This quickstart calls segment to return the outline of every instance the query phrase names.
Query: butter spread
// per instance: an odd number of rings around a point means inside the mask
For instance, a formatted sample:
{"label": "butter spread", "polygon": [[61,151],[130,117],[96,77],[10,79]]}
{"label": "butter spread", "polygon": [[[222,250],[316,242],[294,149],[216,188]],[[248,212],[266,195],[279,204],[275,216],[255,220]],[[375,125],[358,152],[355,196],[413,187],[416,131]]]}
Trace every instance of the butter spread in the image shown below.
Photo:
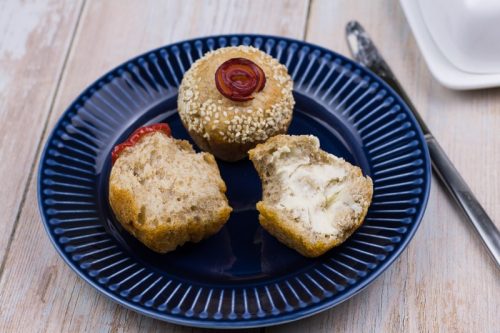
{"label": "butter spread", "polygon": [[[356,203],[343,182],[346,176],[346,170],[339,166],[318,162],[311,163],[309,156],[291,151],[290,147],[284,146],[274,152],[271,157],[271,161],[275,163],[277,175],[285,185],[278,205],[291,212],[293,218],[305,224],[315,232],[336,235],[342,229],[338,223],[342,221],[342,217],[337,218],[338,214],[352,209],[356,215],[362,211],[361,206]],[[286,158],[280,158],[282,154],[286,154]]]}

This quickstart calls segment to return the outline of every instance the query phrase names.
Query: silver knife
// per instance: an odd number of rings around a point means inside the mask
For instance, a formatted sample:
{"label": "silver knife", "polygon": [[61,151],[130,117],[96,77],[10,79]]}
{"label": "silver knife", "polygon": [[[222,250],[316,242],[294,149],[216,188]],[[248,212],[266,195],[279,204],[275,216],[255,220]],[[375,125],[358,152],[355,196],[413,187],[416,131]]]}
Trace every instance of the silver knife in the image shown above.
{"label": "silver knife", "polygon": [[350,21],[346,27],[346,36],[348,45],[353,56],[356,60],[376,74],[381,78],[399,94],[406,103],[418,122],[422,130],[428,146],[434,172],[446,187],[458,205],[463,211],[467,218],[481,238],[496,264],[500,270],[500,233],[493,222],[472,192],[437,141],[434,137],[391,70],[377,49],[369,36],[357,21]]}

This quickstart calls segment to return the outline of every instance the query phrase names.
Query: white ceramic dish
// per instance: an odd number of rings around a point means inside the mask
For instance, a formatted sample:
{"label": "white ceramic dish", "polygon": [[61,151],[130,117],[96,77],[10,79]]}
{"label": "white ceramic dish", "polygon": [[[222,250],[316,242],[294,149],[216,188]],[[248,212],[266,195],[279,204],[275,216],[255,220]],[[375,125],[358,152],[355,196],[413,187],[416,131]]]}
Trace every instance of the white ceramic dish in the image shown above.
{"label": "white ceramic dish", "polygon": [[[500,5],[492,0],[432,0],[399,0],[419,47],[432,74],[440,83],[449,88],[461,90],[493,87],[500,86],[500,54],[495,57],[491,55],[497,51],[500,52],[500,43],[487,47],[497,35],[500,41],[500,34],[498,29],[492,30],[495,22],[488,19],[500,13]],[[478,5],[489,6],[489,11]],[[483,36],[483,40],[479,41],[476,36]],[[447,10],[449,14],[437,14]],[[491,29],[485,28],[488,24],[492,25]],[[482,21],[480,16],[488,16]],[[481,28],[485,33],[481,35]],[[433,33],[429,33],[431,28]]]}

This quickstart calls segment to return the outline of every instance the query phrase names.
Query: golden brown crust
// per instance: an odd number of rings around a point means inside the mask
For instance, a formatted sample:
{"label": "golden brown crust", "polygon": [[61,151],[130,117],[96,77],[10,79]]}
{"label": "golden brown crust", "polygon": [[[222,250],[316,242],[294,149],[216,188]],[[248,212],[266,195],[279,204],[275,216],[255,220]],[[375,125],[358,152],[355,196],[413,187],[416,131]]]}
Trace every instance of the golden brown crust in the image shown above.
{"label": "golden brown crust", "polygon": [[139,222],[140,218],[140,213],[134,201],[133,194],[128,191],[118,188],[114,185],[110,187],[110,203],[116,218],[125,229],[145,245],[152,250],[159,253],[166,253],[172,251],[187,242],[198,242],[218,232],[229,218],[231,210],[230,206],[222,207],[216,214],[216,218],[209,223],[198,223],[201,222],[193,219],[185,220],[180,216],[172,220],[173,223],[166,225],[159,225],[153,228]]}
{"label": "golden brown crust", "polygon": [[[198,146],[203,149],[226,161],[235,161],[246,157],[247,150],[274,135],[286,132],[291,121],[294,103],[292,92],[293,83],[285,67],[275,59],[260,50],[246,46],[222,48],[208,53],[202,58],[195,62],[185,74],[179,88],[178,107],[182,122]],[[224,61],[237,57],[243,57],[251,60],[264,70],[266,77],[266,84],[263,90],[255,95],[253,100],[244,102],[235,102],[225,97],[217,90],[214,79],[216,70]]]}
{"label": "golden brown crust", "polygon": [[368,206],[364,208],[359,219],[349,228],[344,230],[341,236],[337,238],[320,241],[316,241],[313,245],[304,235],[304,233],[297,232],[297,229],[292,227],[291,223],[287,222],[288,217],[283,215],[277,210],[266,205],[264,201],[257,202],[257,209],[259,212],[259,221],[262,227],[281,242],[289,247],[294,249],[305,257],[318,257],[331,249],[341,244],[346,240],[361,226],[368,211]]}
{"label": "golden brown crust", "polygon": [[[361,169],[331,155],[319,149],[319,143],[315,137],[309,136],[297,136],[279,135],[271,138],[263,144],[259,144],[253,149],[249,151],[249,157],[252,161],[263,182],[263,200],[257,203],[257,209],[260,213],[259,220],[261,226],[281,242],[307,257],[316,257],[323,254],[332,248],[341,244],[355,232],[362,224],[367,213],[373,192],[372,180],[368,177],[363,177]],[[277,201],[276,194],[280,190],[273,181],[276,177],[271,155],[278,149],[285,146],[292,148],[301,148],[310,153],[311,160],[320,163],[336,163],[347,170],[346,181],[349,181],[361,208],[361,212],[356,217],[339,215],[346,221],[342,221],[340,232],[334,236],[322,237],[312,236],[311,231],[304,229],[293,220],[287,211],[276,206]]]}
{"label": "golden brown crust", "polygon": [[[130,160],[135,147],[127,148],[116,162],[111,172],[109,190],[109,201],[116,218],[124,228],[149,248],[160,253],[165,253],[173,250],[188,241],[197,242],[218,232],[229,218],[231,209],[225,196],[226,186],[220,175],[215,159],[211,154],[206,153],[196,154],[187,141],[168,139],[179,150],[187,152],[186,159],[190,156],[198,158],[196,163],[206,163],[206,173],[202,176],[211,178],[210,186],[217,186],[211,193],[217,193],[217,197],[211,199],[211,206],[203,208],[197,206],[199,213],[194,213],[189,209],[190,205],[200,205],[200,202],[206,202],[205,197],[196,197],[196,201],[178,203],[179,209],[164,212],[160,215],[159,220],[149,221],[144,211],[151,209],[147,202],[140,204],[135,190],[120,177],[119,170],[126,170],[134,167],[134,163],[140,163],[136,160]],[[178,174],[176,182],[185,184],[173,186],[186,186],[185,175]],[[169,197],[166,193],[165,200],[176,200]],[[194,195],[185,199],[189,201]],[[195,187],[190,191],[197,191]],[[164,155],[169,153],[163,151]],[[166,169],[170,165],[165,165]]]}

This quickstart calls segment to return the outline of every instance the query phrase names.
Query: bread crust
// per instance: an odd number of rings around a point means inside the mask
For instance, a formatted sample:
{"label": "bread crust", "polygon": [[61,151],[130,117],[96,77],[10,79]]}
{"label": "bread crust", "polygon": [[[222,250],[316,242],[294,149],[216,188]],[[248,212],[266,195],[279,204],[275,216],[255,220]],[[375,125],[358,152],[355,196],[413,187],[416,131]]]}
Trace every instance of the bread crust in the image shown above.
{"label": "bread crust", "polygon": [[[287,71],[286,67],[270,56],[255,48],[247,46],[222,48],[208,53],[203,57],[195,62],[185,74],[179,88],[178,109],[182,123],[198,146],[202,149],[225,161],[237,161],[247,156],[247,151],[272,136],[286,132],[291,121],[293,109],[295,103],[292,93],[293,83]],[[254,94],[253,100],[243,102],[233,101],[223,96],[217,89],[215,83],[215,72],[220,65],[228,59],[242,57],[252,61],[262,68],[266,76],[266,84],[263,90]]]}
{"label": "bread crust", "polygon": [[[249,156],[263,182],[263,199],[256,204],[259,212],[259,221],[263,228],[285,245],[294,249],[306,257],[316,257],[341,244],[348,238],[362,225],[370,204],[373,192],[373,184],[371,178],[363,177],[361,169],[331,155],[319,149],[319,143],[315,137],[309,136],[297,136],[279,135],[269,139],[266,143],[258,145],[253,149],[249,151]],[[276,207],[276,201],[272,197],[275,192],[270,182],[275,176],[270,160],[271,153],[284,146],[294,148],[301,147],[310,151],[316,162],[330,163],[334,160],[344,166],[348,173],[347,177],[357,191],[356,195],[359,196],[362,210],[355,219],[342,224],[342,230],[334,237],[311,237],[311,231],[303,229],[294,222],[289,213],[285,210]]]}
{"label": "bread crust", "polygon": [[[118,172],[124,168],[131,167],[122,165],[132,161],[120,161],[122,157],[118,158],[111,172],[109,186],[109,203],[118,222],[130,233],[154,252],[164,253],[174,250],[179,246],[187,242],[198,242],[218,232],[229,218],[231,210],[225,195],[226,187],[221,177],[214,157],[207,153],[201,153],[203,160],[196,163],[205,163],[209,171],[203,176],[212,178],[211,186],[215,186],[214,192],[218,192],[218,197],[213,200],[214,204],[211,212],[203,211],[197,214],[193,214],[187,211],[165,211],[159,221],[152,222],[148,221],[142,209],[148,210],[147,203],[139,204],[137,196],[128,184],[124,183]],[[189,157],[197,155],[187,141],[167,138],[177,149],[187,152]],[[135,147],[127,148],[126,154],[132,153]],[[185,207],[189,207],[189,203],[181,202]],[[165,198],[170,201],[175,198]],[[183,175],[177,176],[182,180]],[[163,136],[165,134],[154,134]],[[165,164],[165,168],[170,167]]]}

